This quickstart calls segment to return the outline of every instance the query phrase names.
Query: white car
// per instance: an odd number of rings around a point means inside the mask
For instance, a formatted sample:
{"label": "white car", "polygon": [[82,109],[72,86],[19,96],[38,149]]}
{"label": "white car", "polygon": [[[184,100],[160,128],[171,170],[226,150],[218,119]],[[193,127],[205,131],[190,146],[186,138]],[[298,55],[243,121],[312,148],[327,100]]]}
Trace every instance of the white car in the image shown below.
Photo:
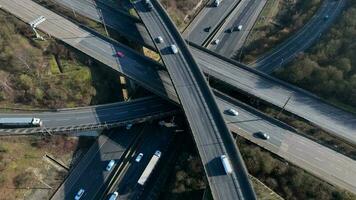
{"label": "white car", "polygon": [[118,192],[114,192],[110,197],[109,200],[116,200],[118,196]]}
{"label": "white car", "polygon": [[238,116],[238,111],[237,111],[234,109],[231,108],[227,110],[228,113],[234,116]]}
{"label": "white car", "polygon": [[161,155],[161,153],[158,149],[155,153],[156,156],[160,157]]}
{"label": "white car", "polygon": [[85,191],[84,189],[80,189],[77,193],[75,197],[75,200],[79,200],[83,195]]}
{"label": "white car", "polygon": [[237,28],[238,31],[241,31],[243,27],[242,25],[239,25]]}
{"label": "white car", "polygon": [[156,42],[159,43],[163,43],[164,41],[162,37],[160,36],[156,38]]}
{"label": "white car", "polygon": [[140,162],[143,156],[143,153],[139,153],[136,158],[135,160],[136,162]]}
{"label": "white car", "polygon": [[217,39],[213,41],[214,46],[215,45],[219,44],[220,40],[218,39]]}
{"label": "white car", "polygon": [[176,45],[172,44],[174,45],[170,45],[170,48],[173,53],[176,54],[178,53],[178,47],[177,49]]}
{"label": "white car", "polygon": [[115,163],[115,161],[114,160],[110,160],[110,161],[107,166],[106,169],[108,171],[110,171],[114,165]]}
{"label": "white car", "polygon": [[131,129],[133,125],[134,124],[127,124],[126,127],[127,130]]}

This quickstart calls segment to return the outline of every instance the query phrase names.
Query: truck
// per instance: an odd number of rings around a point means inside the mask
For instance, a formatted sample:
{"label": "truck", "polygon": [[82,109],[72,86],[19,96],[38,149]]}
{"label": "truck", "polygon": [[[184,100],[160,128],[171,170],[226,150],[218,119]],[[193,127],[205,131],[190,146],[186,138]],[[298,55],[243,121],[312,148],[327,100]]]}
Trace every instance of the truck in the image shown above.
{"label": "truck", "polygon": [[220,158],[223,165],[224,169],[226,173],[227,174],[231,174],[232,172],[232,167],[230,162],[227,156],[225,155],[221,155]]}
{"label": "truck", "polygon": [[32,118],[0,118],[0,127],[7,128],[18,128],[35,127],[41,127],[42,125],[43,124],[41,119],[39,118],[35,118],[36,117]]}
{"label": "truck", "polygon": [[142,174],[137,183],[142,186],[144,186],[146,182],[152,173],[159,160],[161,156],[161,152],[158,150],[157,150],[150,160],[148,164],[144,170]]}

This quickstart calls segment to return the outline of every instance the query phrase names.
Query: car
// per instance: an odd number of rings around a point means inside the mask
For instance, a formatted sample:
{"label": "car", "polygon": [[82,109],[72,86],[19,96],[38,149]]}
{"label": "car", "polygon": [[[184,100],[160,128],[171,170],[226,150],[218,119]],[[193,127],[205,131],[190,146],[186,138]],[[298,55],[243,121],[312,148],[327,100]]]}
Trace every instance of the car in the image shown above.
{"label": "car", "polygon": [[143,153],[139,153],[135,159],[136,162],[140,162],[143,156]]}
{"label": "car", "polygon": [[115,191],[114,194],[113,192],[109,199],[110,200],[116,200],[118,196],[118,192]]}
{"label": "car", "polygon": [[243,27],[242,25],[239,25],[237,28],[238,31],[241,31]]}
{"label": "car", "polygon": [[163,43],[164,41],[162,37],[160,36],[156,38],[156,42],[159,43]]}
{"label": "car", "polygon": [[206,32],[209,32],[211,30],[211,26],[204,28],[205,33]]}
{"label": "car", "polygon": [[216,7],[218,7],[221,2],[221,0],[215,0],[213,5]]}
{"label": "car", "polygon": [[144,2],[149,10],[152,10],[153,6],[150,0],[145,0]]}
{"label": "car", "polygon": [[114,160],[110,160],[110,161],[107,166],[106,169],[106,171],[110,171],[114,165],[115,163],[115,161]]}
{"label": "car", "polygon": [[150,2],[146,4],[148,5],[147,6],[148,10],[150,10],[151,11],[153,7],[152,3]]}
{"label": "car", "polygon": [[117,56],[122,58],[123,56],[124,58],[124,53],[120,51],[117,51],[116,54]]}
{"label": "car", "polygon": [[237,116],[238,116],[238,111],[237,111],[234,109],[231,108],[226,111],[226,112],[230,114],[230,115]]}
{"label": "car", "polygon": [[214,46],[215,45],[219,44],[220,40],[219,39],[215,39],[213,42]]}
{"label": "car", "polygon": [[129,130],[132,128],[133,124],[129,123],[131,124],[127,124],[126,126],[126,129]]}
{"label": "car", "polygon": [[268,134],[261,131],[258,132],[259,137],[260,137],[265,140],[268,140],[270,137]]}
{"label": "car", "polygon": [[77,200],[78,200],[82,197],[85,192],[85,190],[81,188],[77,193],[74,199]]}
{"label": "car", "polygon": [[155,153],[156,156],[159,157],[161,156],[161,153],[158,149]]}
{"label": "car", "polygon": [[163,120],[161,121],[160,122],[159,120],[158,125],[163,126],[165,126],[166,122]]}
{"label": "car", "polygon": [[177,49],[176,45],[172,44],[171,46],[170,44],[170,48],[173,53],[176,54],[178,53],[178,47]]}

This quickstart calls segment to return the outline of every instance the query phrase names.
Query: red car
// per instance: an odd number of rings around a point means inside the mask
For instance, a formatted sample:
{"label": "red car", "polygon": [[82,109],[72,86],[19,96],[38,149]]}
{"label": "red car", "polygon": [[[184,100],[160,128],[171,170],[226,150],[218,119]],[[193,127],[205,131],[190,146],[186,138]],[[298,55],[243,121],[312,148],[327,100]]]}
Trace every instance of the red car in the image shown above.
{"label": "red car", "polygon": [[118,57],[124,57],[124,53],[120,51],[116,51],[118,52],[116,53]]}

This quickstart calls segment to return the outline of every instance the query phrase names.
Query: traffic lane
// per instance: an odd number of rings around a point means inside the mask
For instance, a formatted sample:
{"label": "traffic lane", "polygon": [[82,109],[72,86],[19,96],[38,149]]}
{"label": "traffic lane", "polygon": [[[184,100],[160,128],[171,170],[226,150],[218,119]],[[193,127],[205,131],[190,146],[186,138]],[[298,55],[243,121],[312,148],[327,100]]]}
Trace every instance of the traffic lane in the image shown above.
{"label": "traffic lane", "polygon": [[[232,17],[227,18],[228,22],[222,26],[214,38],[214,40],[218,39],[221,41],[216,45],[212,44],[208,46],[210,50],[214,51],[226,57],[230,58],[236,50],[240,48],[243,44],[253,25],[256,20],[258,15],[266,2],[266,0],[258,0],[247,1],[245,0],[240,2],[240,4],[235,8],[237,12],[231,12]],[[235,29],[240,25],[242,25],[242,29],[243,30],[239,31]],[[230,33],[229,30],[234,28],[234,31]]]}
{"label": "traffic lane", "polygon": [[276,125],[269,121],[266,117],[253,114],[252,112],[241,107],[237,107],[225,101],[219,99],[218,101],[220,109],[223,111],[233,108],[239,113],[238,116],[233,116],[224,111],[224,118],[228,125],[234,125],[250,133],[257,139],[262,139],[258,134],[259,132],[268,133],[271,137],[269,140],[269,142],[276,146],[281,146],[281,141],[286,136],[284,135],[286,130]]}
{"label": "traffic lane", "polygon": [[[137,182],[156,150],[162,151],[162,155],[163,159],[167,148],[173,136],[174,132],[173,132],[175,128],[162,127],[155,123],[150,127],[150,130],[142,144],[138,148],[135,155],[130,162],[129,166],[126,172],[124,172],[124,176],[117,187],[118,195],[123,198],[129,196],[139,193],[140,188],[134,186],[137,186]],[[144,154],[140,162],[135,162],[136,156],[140,153]]]}
{"label": "traffic lane", "polygon": [[174,111],[178,109],[177,107],[166,101],[160,98],[154,97],[150,97],[127,102],[123,102],[112,104],[99,106],[78,108],[79,109],[68,109],[60,110],[57,112],[26,113],[4,113],[0,114],[0,117],[37,117],[43,120],[45,128],[54,128],[59,127],[79,125],[90,124],[95,124],[107,122],[108,123],[133,119],[138,116],[142,117],[151,115],[156,114]]}
{"label": "traffic lane", "polygon": [[[227,114],[224,115],[226,121],[230,129],[231,130],[236,133],[266,149],[280,156],[290,162],[325,180],[334,185],[347,189],[352,192],[356,192],[356,162],[350,158],[345,156],[306,138],[275,124],[267,117],[262,114],[252,114],[257,112],[253,111],[252,108],[247,109],[242,103],[237,104],[227,101],[219,100],[219,106],[224,110],[232,108],[239,112],[239,115],[234,117]],[[269,134],[270,138],[271,139],[265,140],[254,134],[261,130]],[[251,121],[245,121],[246,117],[252,119]]]}
{"label": "traffic lane", "polygon": [[106,166],[110,160],[115,160],[116,162],[112,169],[121,162],[121,157],[124,153],[129,147],[137,134],[132,134],[142,130],[142,126],[137,127],[133,127],[132,132],[125,130],[118,135],[116,131],[114,131],[108,136],[109,138],[106,143],[102,145],[101,149],[99,149],[90,163],[83,171],[79,178],[75,181],[74,186],[69,188],[65,188],[66,194],[66,198],[73,198],[82,187],[85,190],[84,199],[93,199],[97,193],[105,183],[110,175],[114,170],[106,171]]}
{"label": "traffic lane", "polygon": [[[108,162],[104,158],[100,158],[101,151],[105,151],[103,150],[108,147],[104,145],[111,143],[113,141],[105,134],[101,134],[97,139],[95,143],[90,147],[88,151],[78,163],[70,171],[70,173],[63,183],[58,189],[51,199],[56,200],[66,199],[70,199],[74,197],[81,187],[82,186],[77,184],[87,177],[88,180],[87,172],[97,170],[97,168],[91,166],[98,166],[102,167],[103,162]],[[110,132],[118,131],[115,137],[122,138],[122,144],[126,144],[131,138],[135,136],[142,126],[138,126],[131,129],[131,135],[127,135],[128,131],[124,129],[115,129]],[[99,170],[97,174],[97,179],[104,179],[104,177],[100,177],[101,171]],[[73,189],[75,193],[70,193]],[[99,168],[104,169],[105,168]]]}
{"label": "traffic lane", "polygon": [[[356,142],[354,131],[356,128],[356,119],[352,114],[325,103],[317,97],[303,90],[277,82],[266,77],[262,77],[256,73],[250,72],[236,67],[235,65],[220,59],[209,59],[210,55],[196,48],[191,48],[200,66],[204,66],[204,72],[225,82],[241,90],[275,105],[281,107],[285,104],[289,97],[291,97],[285,109],[290,112],[295,114],[309,121],[325,130],[327,130],[334,134],[338,137],[345,138],[349,141]],[[214,67],[219,65],[219,68]],[[237,80],[236,77],[240,77]]]}
{"label": "traffic lane", "polygon": [[[236,183],[230,186],[229,191],[235,198],[242,198],[237,195],[247,195],[243,198],[255,198],[253,191],[247,178],[246,170],[240,157],[235,145],[232,141],[232,138],[217,107],[211,92],[198,66],[195,67],[193,62],[188,63],[186,56],[190,58],[189,50],[185,49],[184,42],[176,32],[168,17],[165,12],[160,10],[160,6],[156,1],[152,2],[159,8],[150,12],[154,19],[147,18],[145,9],[142,9],[142,2],[137,9],[141,18],[144,22],[150,33],[153,38],[160,36],[157,30],[168,36],[165,40],[170,42],[180,42],[180,44],[176,44],[180,51],[176,53],[172,60],[174,61],[181,60],[185,63],[177,68],[172,67],[177,63],[170,61],[171,57],[162,56],[176,89],[187,118],[190,123],[191,130],[195,136],[202,132],[213,137],[208,137],[209,141],[220,140],[226,143],[227,148],[221,142],[217,143],[215,148],[216,152],[212,153],[208,159],[202,156],[203,164],[224,154],[229,156],[235,169],[240,167],[245,173],[236,178],[236,174],[226,175],[221,178],[232,181]],[[220,191],[212,187],[214,197],[223,197]],[[246,183],[246,188],[243,184],[244,190],[242,192],[237,181]],[[175,41],[173,35],[179,39]],[[199,149],[202,145],[197,143]],[[163,22],[162,16],[167,22]],[[208,172],[207,176],[212,178]],[[181,82],[179,78],[184,78]],[[165,23],[169,23],[166,27]],[[171,28],[171,32],[167,31]],[[176,84],[183,84],[177,86]],[[158,47],[161,48],[159,43]]]}
{"label": "traffic lane", "polygon": [[295,39],[302,37],[308,30],[309,28],[313,27],[313,24],[317,22],[317,18],[328,9],[328,8],[330,4],[330,0],[325,0],[327,1],[324,1],[320,8],[318,10],[312,17],[295,35],[288,39],[286,41],[279,45],[268,53],[269,54],[266,54],[257,59],[255,62],[251,63],[253,67],[257,63],[262,63],[261,61],[269,59],[273,56],[279,52],[283,51],[283,49],[282,48],[288,45],[293,43]]}
{"label": "traffic lane", "polygon": [[[333,18],[335,18],[340,11],[344,3],[342,0],[338,2],[330,0],[326,0],[319,9],[318,11],[307,24],[302,27],[296,34],[266,55],[261,57],[256,60],[253,64],[258,69],[267,73],[270,73],[274,70],[270,68],[275,68],[281,65],[282,58],[286,58],[283,62],[285,63],[291,59],[286,57],[294,57],[295,54],[305,49],[320,36],[320,35],[331,23]],[[301,47],[296,50],[292,50],[289,48],[293,46]],[[329,19],[325,20],[325,15],[329,15]],[[278,59],[277,63],[273,62]],[[280,55],[282,54],[288,54],[286,55]]]}
{"label": "traffic lane", "polygon": [[[206,39],[208,38],[211,33],[227,15],[240,1],[236,0],[223,0],[218,7],[213,7],[213,0],[211,0],[198,14],[183,32],[183,37],[192,42],[201,46]],[[210,28],[209,32],[208,30],[209,26]]]}
{"label": "traffic lane", "polygon": [[[308,48],[316,39],[320,38],[323,31],[328,27],[329,27],[331,19],[327,21],[324,20],[325,15],[323,16],[319,16],[320,19],[319,19],[317,24],[315,24],[307,30],[309,34],[305,34],[299,39],[289,45],[288,46],[288,50],[286,51],[282,51],[279,53],[274,55],[266,64],[258,65],[257,69],[264,72],[268,74],[270,74],[275,70],[281,67],[296,57],[297,53],[299,53]],[[335,9],[334,7],[327,7],[330,9],[325,13],[330,13],[331,16],[336,15],[337,12],[338,14],[338,8]]]}
{"label": "traffic lane", "polygon": [[[11,1],[7,0],[1,0],[4,9],[8,10],[9,12],[14,13],[25,22],[31,21],[39,16],[44,16],[47,20],[39,25],[37,28],[46,32],[50,35],[55,37],[61,40],[104,64],[134,80],[156,94],[165,98],[170,98],[173,102],[178,102],[174,88],[169,85],[162,85],[169,80],[160,81],[161,77],[165,77],[165,72],[162,70],[156,70],[162,68],[160,64],[142,55],[138,54],[129,48],[125,46],[106,39],[96,33],[83,30],[82,27],[78,26],[58,15],[29,0],[22,1],[18,0]],[[116,54],[119,51],[125,55],[119,58]]]}

